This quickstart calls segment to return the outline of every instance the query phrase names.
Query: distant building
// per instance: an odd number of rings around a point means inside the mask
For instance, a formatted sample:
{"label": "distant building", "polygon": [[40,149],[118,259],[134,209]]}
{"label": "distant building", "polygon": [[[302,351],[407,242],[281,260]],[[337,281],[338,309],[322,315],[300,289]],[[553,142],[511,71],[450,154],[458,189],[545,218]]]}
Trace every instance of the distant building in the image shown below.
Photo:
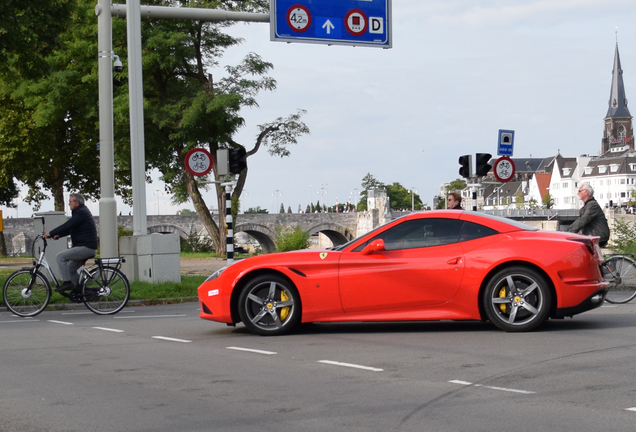
{"label": "distant building", "polygon": [[[479,208],[488,209],[515,208],[532,208],[543,207],[549,194],[551,207],[557,209],[578,209],[581,204],[577,193],[579,185],[583,182],[589,182],[594,189],[596,199],[602,207],[626,207],[631,199],[631,194],[635,187],[636,177],[636,152],[634,148],[633,118],[629,111],[624,85],[618,45],[616,44],[608,111],[604,119],[603,134],[599,156],[583,155],[576,157],[563,157],[558,150],[556,156],[545,158],[513,158],[516,170],[514,179],[504,184],[497,181],[491,171],[482,181],[477,200]],[[465,197],[471,197],[468,189],[462,192]]]}

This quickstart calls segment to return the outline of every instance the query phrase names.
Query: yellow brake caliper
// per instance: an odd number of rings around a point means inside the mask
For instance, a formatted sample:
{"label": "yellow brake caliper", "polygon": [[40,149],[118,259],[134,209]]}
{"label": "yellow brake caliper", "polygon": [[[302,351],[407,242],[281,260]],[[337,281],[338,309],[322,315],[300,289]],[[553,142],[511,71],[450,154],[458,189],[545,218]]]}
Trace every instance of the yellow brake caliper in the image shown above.
{"label": "yellow brake caliper", "polygon": [[[285,321],[289,313],[290,309],[290,307],[286,307],[281,309],[280,313],[280,317],[281,321]],[[289,300],[289,296],[287,295],[285,291],[281,291],[281,301],[285,301]]]}
{"label": "yellow brake caliper", "polygon": [[[506,288],[505,286],[501,288],[499,292],[499,297],[501,298],[505,298],[506,296]],[[499,307],[502,312],[502,313],[506,313],[506,309],[507,309],[505,304],[500,304]]]}

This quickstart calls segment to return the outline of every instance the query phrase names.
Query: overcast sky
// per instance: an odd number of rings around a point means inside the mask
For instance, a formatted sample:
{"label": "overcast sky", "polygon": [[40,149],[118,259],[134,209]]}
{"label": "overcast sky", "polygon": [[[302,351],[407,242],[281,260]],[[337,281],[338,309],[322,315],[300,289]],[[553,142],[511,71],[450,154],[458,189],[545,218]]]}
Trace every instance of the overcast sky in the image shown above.
{"label": "overcast sky", "polygon": [[[408,189],[414,188],[425,203],[431,204],[442,183],[458,178],[458,156],[482,151],[496,155],[498,129],[515,129],[514,157],[546,157],[555,155],[558,149],[566,157],[599,153],[604,116],[607,112],[616,37],[616,27],[627,96],[636,99],[636,2],[628,0],[393,0],[393,48],[387,49],[270,42],[269,23],[236,24],[230,32],[245,39],[245,43],[227,52],[221,65],[238,63],[248,52],[255,52],[274,64],[273,77],[277,80],[278,90],[258,96],[260,107],[244,110],[246,125],[235,139],[250,149],[258,132],[257,125],[305,109],[305,121],[312,133],[302,137],[287,158],[272,157],[262,150],[249,160],[249,172],[242,209],[259,206],[275,213],[282,202],[294,212],[312,202],[344,203],[361,191],[361,180],[368,172],[384,183],[398,182]],[[148,184],[148,215],[174,213],[159,183]],[[22,202],[19,209],[5,209],[5,215],[31,216],[31,208]],[[210,207],[216,204],[211,192],[204,195]],[[130,209],[120,204],[117,210],[127,214]],[[209,71],[220,78],[222,69]],[[88,205],[97,214],[97,203]],[[42,210],[53,209],[48,203]],[[177,208],[194,208],[189,204]]]}

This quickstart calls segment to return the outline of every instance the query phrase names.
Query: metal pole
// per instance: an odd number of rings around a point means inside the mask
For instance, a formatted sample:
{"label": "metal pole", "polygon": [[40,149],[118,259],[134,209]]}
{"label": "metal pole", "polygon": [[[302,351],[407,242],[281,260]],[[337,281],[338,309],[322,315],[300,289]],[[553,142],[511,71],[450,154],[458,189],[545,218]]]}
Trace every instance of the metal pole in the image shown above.
{"label": "metal pole", "polygon": [[95,12],[98,18],[98,80],[99,102],[99,117],[100,187],[101,195],[99,203],[100,215],[99,229],[100,233],[100,253],[102,257],[118,257],[117,228],[117,206],[114,193],[114,137],[112,69],[112,21],[110,0],[98,0]]}
{"label": "metal pole", "polygon": [[227,261],[228,265],[233,264],[234,258],[234,246],[233,241],[234,237],[233,226],[232,207],[232,203],[231,196],[233,188],[233,183],[224,183],[221,185],[225,186],[226,210],[226,215],[227,237],[226,243],[227,249]]}
{"label": "metal pole", "polygon": [[127,0],[127,28],[128,50],[129,98],[131,153],[131,172],[133,207],[133,236],[147,235],[146,181],[145,176],[145,149],[144,126],[143,93],[141,29],[140,0]]}

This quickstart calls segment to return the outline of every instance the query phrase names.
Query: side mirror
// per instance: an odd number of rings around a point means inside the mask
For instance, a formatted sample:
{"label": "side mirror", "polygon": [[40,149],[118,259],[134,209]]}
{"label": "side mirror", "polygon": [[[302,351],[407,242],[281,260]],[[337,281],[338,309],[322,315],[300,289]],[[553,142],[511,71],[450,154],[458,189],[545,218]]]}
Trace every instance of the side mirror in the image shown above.
{"label": "side mirror", "polygon": [[383,240],[381,239],[376,239],[369,243],[361,252],[362,255],[369,255],[374,253],[381,252],[385,250],[385,244]]}

